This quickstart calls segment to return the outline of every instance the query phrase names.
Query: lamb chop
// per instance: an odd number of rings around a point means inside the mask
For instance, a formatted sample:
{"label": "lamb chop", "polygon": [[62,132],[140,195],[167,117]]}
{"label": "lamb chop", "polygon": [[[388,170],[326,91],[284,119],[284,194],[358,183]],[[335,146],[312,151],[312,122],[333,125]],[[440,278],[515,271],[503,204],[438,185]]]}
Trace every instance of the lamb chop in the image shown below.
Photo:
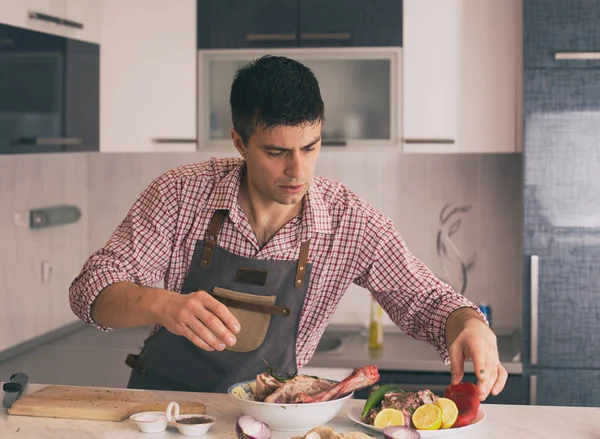
{"label": "lamb chop", "polygon": [[365,421],[372,425],[376,416],[380,410],[391,408],[401,411],[404,416],[406,426],[411,427],[412,425],[412,415],[417,408],[424,404],[436,404],[438,397],[428,389],[415,392],[390,392],[386,393],[380,407],[373,408],[366,417]]}
{"label": "lamb chop", "polygon": [[316,378],[304,375],[299,375],[284,383],[264,400],[264,402],[271,403],[292,403],[295,396],[300,393],[312,396],[333,387],[332,383],[326,380]]}
{"label": "lamb chop", "polygon": [[307,394],[302,392],[297,393],[292,400],[296,403],[306,403],[327,401],[337,399],[347,395],[352,392],[367,387],[376,383],[380,377],[376,366],[364,366],[354,370],[352,374],[329,389],[314,395]]}
{"label": "lamb chop", "polygon": [[255,399],[258,401],[262,401],[276,390],[284,384],[279,381],[267,372],[264,372],[256,376],[256,380]]}

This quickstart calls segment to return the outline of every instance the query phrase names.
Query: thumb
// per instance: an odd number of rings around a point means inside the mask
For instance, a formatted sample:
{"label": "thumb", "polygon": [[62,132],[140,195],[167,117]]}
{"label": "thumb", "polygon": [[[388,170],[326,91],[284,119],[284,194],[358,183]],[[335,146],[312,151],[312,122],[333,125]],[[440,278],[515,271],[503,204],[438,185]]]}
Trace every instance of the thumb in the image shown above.
{"label": "thumb", "polygon": [[455,385],[461,382],[464,374],[464,361],[465,359],[462,350],[456,349],[450,352],[450,357],[451,373],[452,375],[451,380],[451,384]]}

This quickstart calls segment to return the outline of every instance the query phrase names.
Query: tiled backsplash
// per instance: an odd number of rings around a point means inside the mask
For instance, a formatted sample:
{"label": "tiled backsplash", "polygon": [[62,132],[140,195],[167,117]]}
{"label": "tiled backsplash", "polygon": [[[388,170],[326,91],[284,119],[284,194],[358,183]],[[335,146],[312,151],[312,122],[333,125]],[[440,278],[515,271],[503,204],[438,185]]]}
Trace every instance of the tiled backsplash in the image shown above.
{"label": "tiled backsplash", "polygon": [[[454,214],[444,227],[443,238],[450,255],[453,243],[466,261],[475,254],[475,263],[468,272],[466,295],[475,302],[485,301],[493,306],[495,326],[520,327],[521,315],[521,157],[517,155],[417,155],[378,151],[368,153],[356,151],[324,150],[315,173],[341,182],[392,219],[412,252],[426,263],[438,276],[445,277],[436,249],[437,235],[441,228],[440,213],[445,205],[471,206],[467,212]],[[40,311],[61,314],[45,318],[59,325],[74,320],[69,314],[66,289],[88,255],[104,244],[142,190],[161,173],[181,164],[208,159],[213,153],[174,154],[81,154],[6,156],[0,160],[0,195],[2,202],[0,221],[0,236],[5,251],[0,256],[0,296],[2,303],[0,317],[4,319],[4,313],[21,313],[24,320],[36,326],[28,307],[41,307],[43,303],[53,303]],[[82,220],[75,224],[35,231],[15,227],[12,214],[31,208],[61,203],[76,204],[83,212]],[[367,291],[354,286],[345,295],[333,319],[333,323],[367,323],[370,297]],[[57,272],[54,283],[42,286],[40,282],[40,263],[45,257],[54,261]],[[460,273],[460,265],[448,257],[446,265],[449,274]],[[25,339],[39,334],[34,329],[17,329]],[[450,232],[452,225],[458,218],[462,221],[455,235]],[[0,351],[7,344],[0,329]],[[452,284],[459,289],[462,284],[458,277]],[[446,240],[450,233],[452,243]],[[3,303],[9,303],[8,311]]]}

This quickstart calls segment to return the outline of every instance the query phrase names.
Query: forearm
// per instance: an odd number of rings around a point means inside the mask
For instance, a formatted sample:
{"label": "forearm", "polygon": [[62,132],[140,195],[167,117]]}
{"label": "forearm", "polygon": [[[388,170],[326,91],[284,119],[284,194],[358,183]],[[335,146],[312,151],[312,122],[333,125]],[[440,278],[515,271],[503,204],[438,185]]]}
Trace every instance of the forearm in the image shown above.
{"label": "forearm", "polygon": [[102,290],[92,305],[91,310],[91,315],[95,322],[106,327],[117,328],[148,326],[161,322],[161,311],[164,307],[165,302],[169,296],[176,293],[156,288],[144,287],[128,282],[118,282],[111,285]]}
{"label": "forearm", "polygon": [[449,316],[446,321],[446,333],[445,338],[448,349],[456,339],[462,330],[463,330],[470,325],[487,325],[484,320],[478,312],[471,308],[464,307],[454,310]]}

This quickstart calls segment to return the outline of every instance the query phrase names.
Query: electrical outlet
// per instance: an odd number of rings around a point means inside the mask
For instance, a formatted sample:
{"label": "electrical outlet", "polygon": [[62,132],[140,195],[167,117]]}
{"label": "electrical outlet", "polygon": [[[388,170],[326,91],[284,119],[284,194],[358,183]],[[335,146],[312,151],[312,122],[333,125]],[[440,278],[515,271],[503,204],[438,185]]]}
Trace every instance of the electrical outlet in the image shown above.
{"label": "electrical outlet", "polygon": [[53,266],[51,262],[49,261],[42,261],[41,268],[41,278],[42,284],[47,284],[51,283],[52,279]]}

